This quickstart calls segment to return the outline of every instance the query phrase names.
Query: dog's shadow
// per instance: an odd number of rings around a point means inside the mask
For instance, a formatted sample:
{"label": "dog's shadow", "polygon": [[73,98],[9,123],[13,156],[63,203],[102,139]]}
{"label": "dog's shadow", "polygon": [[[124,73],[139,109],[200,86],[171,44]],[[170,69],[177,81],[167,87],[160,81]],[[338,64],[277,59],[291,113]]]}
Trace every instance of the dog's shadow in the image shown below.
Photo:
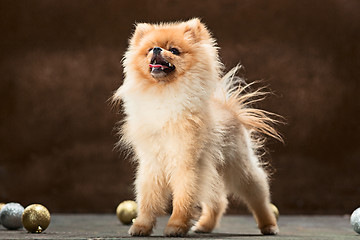
{"label": "dog's shadow", "polygon": [[[178,238],[183,239],[181,238],[198,239],[203,239],[201,238],[208,239],[212,239],[210,238],[219,239],[232,238],[253,237],[257,237],[264,236],[261,234],[245,234],[227,233],[203,233],[201,234],[191,233],[183,237],[170,237],[173,238]],[[159,235],[153,235],[148,238],[170,238],[165,236]]]}
{"label": "dog's shadow", "polygon": [[225,238],[242,237],[255,237],[264,236],[261,234],[246,234],[228,233],[210,233],[208,234],[191,234],[187,236],[190,238],[217,238],[215,239],[221,238],[219,239]]}

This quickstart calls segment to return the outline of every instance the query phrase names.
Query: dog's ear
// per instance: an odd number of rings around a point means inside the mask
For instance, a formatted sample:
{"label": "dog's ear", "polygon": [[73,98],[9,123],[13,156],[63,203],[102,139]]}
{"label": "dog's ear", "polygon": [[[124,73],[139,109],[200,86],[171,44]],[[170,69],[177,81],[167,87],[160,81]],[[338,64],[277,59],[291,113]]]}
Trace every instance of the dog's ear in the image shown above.
{"label": "dog's ear", "polygon": [[135,30],[131,39],[130,40],[131,43],[136,44],[144,37],[144,35],[153,29],[153,26],[151,24],[143,23],[137,23],[135,26]]}
{"label": "dog's ear", "polygon": [[202,40],[205,40],[210,39],[210,34],[205,25],[197,18],[192,18],[194,19],[189,20],[186,22],[184,22],[185,27],[184,28],[184,34],[185,38],[186,38],[192,42],[198,42]]}

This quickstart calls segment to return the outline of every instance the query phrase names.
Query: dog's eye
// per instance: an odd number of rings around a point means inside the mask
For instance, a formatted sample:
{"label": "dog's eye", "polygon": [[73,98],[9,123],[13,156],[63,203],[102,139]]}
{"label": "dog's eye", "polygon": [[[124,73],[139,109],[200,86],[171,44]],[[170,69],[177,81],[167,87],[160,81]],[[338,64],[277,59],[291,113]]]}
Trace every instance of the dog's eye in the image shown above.
{"label": "dog's eye", "polygon": [[175,55],[180,55],[180,51],[176,48],[170,48],[169,51]]}

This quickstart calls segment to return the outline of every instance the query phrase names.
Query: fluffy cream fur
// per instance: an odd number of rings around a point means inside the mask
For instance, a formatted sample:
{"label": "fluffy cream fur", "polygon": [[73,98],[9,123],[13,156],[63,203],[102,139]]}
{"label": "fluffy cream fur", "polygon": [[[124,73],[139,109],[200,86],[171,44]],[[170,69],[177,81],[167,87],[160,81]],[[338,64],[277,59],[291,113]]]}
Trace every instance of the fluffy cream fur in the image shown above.
{"label": "fluffy cream fur", "polygon": [[[120,142],[133,149],[138,166],[135,180],[136,199],[139,206],[137,219],[129,231],[130,236],[149,236],[155,224],[157,215],[164,214],[171,200],[173,209],[172,214],[163,234],[167,236],[183,236],[189,231],[196,207],[201,205],[202,213],[193,228],[195,232],[211,232],[218,223],[227,206],[227,195],[232,194],[241,198],[253,213],[262,234],[278,234],[278,229],[275,217],[269,206],[270,198],[267,174],[262,168],[255,152],[261,145],[253,133],[263,133],[280,139],[278,133],[269,125],[274,122],[264,110],[250,108],[248,104],[255,97],[262,96],[261,90],[245,94],[244,87],[231,88],[238,79],[234,77],[237,67],[221,78],[222,65],[219,60],[215,41],[203,23],[196,18],[185,22],[158,24],[138,24],[124,58],[125,79],[123,84],[114,95],[114,102],[122,101],[126,116],[121,129],[122,138]],[[152,74],[149,64],[154,54],[152,48],[161,47],[161,57],[175,66],[175,70],[169,73],[160,75]],[[181,54],[175,55],[170,51],[175,46]]]}

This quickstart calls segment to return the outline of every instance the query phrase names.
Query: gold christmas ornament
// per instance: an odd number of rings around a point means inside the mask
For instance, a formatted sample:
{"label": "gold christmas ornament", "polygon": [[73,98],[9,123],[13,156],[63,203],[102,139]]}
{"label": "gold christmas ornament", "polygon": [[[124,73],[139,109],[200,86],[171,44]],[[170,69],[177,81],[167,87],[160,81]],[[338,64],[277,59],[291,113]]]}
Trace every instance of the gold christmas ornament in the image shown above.
{"label": "gold christmas ornament", "polygon": [[123,202],[119,204],[116,210],[116,214],[119,220],[124,224],[129,225],[127,224],[132,224],[137,216],[137,206],[136,202],[131,200],[126,200],[128,201],[123,201]]}
{"label": "gold christmas ornament", "polygon": [[274,214],[277,220],[279,217],[279,210],[278,209],[274,204],[270,203],[270,207]]}
{"label": "gold christmas ornament", "polygon": [[24,212],[22,216],[22,223],[26,230],[32,233],[40,233],[46,230],[50,223],[50,214],[47,208],[42,205],[38,204],[32,204],[25,208]]}
{"label": "gold christmas ornament", "polygon": [[[0,203],[0,213],[2,208],[5,204],[6,203]],[[1,217],[0,219],[0,226],[1,224]]]}

